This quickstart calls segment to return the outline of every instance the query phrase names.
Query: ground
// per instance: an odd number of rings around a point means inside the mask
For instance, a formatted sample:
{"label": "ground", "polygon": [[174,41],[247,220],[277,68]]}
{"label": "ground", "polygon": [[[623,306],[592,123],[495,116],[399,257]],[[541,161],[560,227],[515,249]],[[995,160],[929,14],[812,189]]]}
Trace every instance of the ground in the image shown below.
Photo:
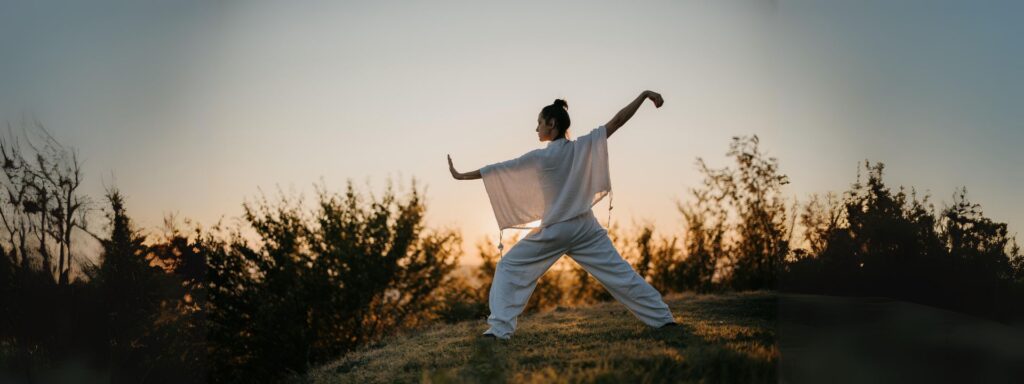
{"label": "ground", "polygon": [[674,329],[653,329],[645,326],[616,301],[588,307],[565,309],[520,317],[520,327],[509,342],[477,337],[488,327],[482,319],[450,325],[438,324],[428,329],[395,335],[316,369],[294,381],[319,383],[410,382],[648,382],[699,382],[866,383],[947,382],[1024,383],[1024,323],[1005,324],[932,307],[880,297],[841,297],[758,291],[709,295],[673,294],[664,297],[682,326]]}
{"label": "ground", "polygon": [[519,328],[509,341],[478,338],[487,327],[483,319],[450,325],[439,324],[424,330],[399,334],[349,354],[341,359],[313,370],[305,377],[296,380],[316,383],[417,382],[651,382],[777,382],[780,351],[776,339],[777,294],[765,291],[712,295],[674,294],[664,296],[681,327],[658,329],[647,327],[616,301],[583,308],[563,309],[520,317]]}
{"label": "ground", "polygon": [[781,352],[780,382],[793,383],[1024,383],[1024,324],[1014,323],[1006,324],[928,306],[880,297],[841,297],[815,295],[779,294],[778,337]]}

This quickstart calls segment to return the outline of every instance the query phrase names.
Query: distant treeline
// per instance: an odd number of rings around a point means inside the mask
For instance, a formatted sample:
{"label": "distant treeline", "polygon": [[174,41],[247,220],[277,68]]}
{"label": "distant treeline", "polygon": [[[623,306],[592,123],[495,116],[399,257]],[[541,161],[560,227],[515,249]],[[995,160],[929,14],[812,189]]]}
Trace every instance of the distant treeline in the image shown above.
{"label": "distant treeline", "polygon": [[995,222],[984,216],[979,204],[968,202],[966,187],[957,188],[950,203],[937,212],[927,195],[919,198],[915,189],[894,191],[883,183],[884,163],[862,163],[866,178],[859,170],[851,187],[840,196],[830,192],[823,195],[813,194],[804,205],[795,200],[788,210],[779,187],[788,183],[788,178],[778,170],[777,160],[760,152],[758,137],[734,137],[727,155],[735,161],[735,166],[711,170],[700,158],[697,163],[705,179],[700,187],[690,189],[690,200],[678,207],[686,224],[680,249],[674,248],[675,236],[651,247],[643,234],[637,238],[642,250],[636,259],[638,271],[651,269],[650,279],[661,289],[707,291],[727,289],[740,290],[765,288],[796,292],[865,296],[883,296],[922,303],[1004,322],[1024,321],[1024,258],[1014,236],[1008,233],[1006,224]]}
{"label": "distant treeline", "polygon": [[[268,382],[308,370],[400,329],[413,329],[437,321],[483,320],[487,315],[487,293],[499,255],[487,238],[476,245],[483,261],[468,277],[455,271],[463,254],[458,230],[424,228],[425,202],[413,178],[411,190],[399,197],[390,183],[380,196],[362,194],[349,183],[341,194],[318,184],[314,204],[304,204],[302,196],[260,197],[244,204],[244,222],[228,228],[219,223],[207,229],[193,223],[188,229],[170,218],[160,234],[145,235],[131,221],[122,192],[111,186],[99,205],[77,191],[82,177],[75,152],[60,145],[37,124],[38,138],[4,137],[0,142],[4,176],[0,183],[0,360],[0,381],[44,381],[54,370],[110,382]],[[978,205],[967,202],[965,189],[958,190],[951,205],[936,213],[927,199],[892,191],[882,183],[882,164],[864,163],[868,181],[858,180],[841,198],[832,193],[789,204],[780,190],[789,180],[779,171],[777,161],[759,152],[757,136],[734,138],[727,153],[736,166],[714,170],[698,159],[704,179],[677,207],[685,222],[684,233],[656,237],[653,226],[643,225],[626,234],[614,225],[608,233],[624,257],[661,292],[772,289],[847,295],[877,295],[911,300],[1004,321],[1023,318],[1024,309],[1024,257],[1004,224],[985,219]],[[551,270],[540,279],[526,312],[612,299],[602,285],[573,263],[568,270]],[[82,257],[76,245],[91,238],[100,243],[101,255],[95,264]],[[106,227],[94,231],[88,220],[102,210]]]}

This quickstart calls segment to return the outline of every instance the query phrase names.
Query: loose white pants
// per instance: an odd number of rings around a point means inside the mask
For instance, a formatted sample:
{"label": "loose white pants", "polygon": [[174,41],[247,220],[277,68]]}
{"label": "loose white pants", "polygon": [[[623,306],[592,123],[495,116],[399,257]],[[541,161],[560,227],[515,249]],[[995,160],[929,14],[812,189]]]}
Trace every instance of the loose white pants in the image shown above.
{"label": "loose white pants", "polygon": [[614,247],[605,228],[601,226],[591,210],[583,214],[571,219],[533,230],[513,246],[497,264],[489,294],[490,315],[487,320],[490,327],[483,334],[492,334],[503,339],[509,339],[516,328],[518,315],[522,312],[535,288],[538,280],[562,255],[568,255],[602,284],[617,301],[623,304],[641,321],[652,328],[674,321],[673,315],[659,292],[646,282],[618,252]]}

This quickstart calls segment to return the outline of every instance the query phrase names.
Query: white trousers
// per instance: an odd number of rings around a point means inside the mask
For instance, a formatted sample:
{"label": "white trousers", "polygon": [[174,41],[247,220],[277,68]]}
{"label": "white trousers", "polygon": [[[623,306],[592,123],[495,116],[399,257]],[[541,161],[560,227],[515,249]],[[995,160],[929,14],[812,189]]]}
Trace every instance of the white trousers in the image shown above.
{"label": "white trousers", "polygon": [[641,321],[652,328],[674,321],[673,315],[658,291],[645,281],[619,253],[613,246],[606,229],[602,227],[590,210],[583,214],[571,219],[533,230],[513,246],[498,262],[489,293],[490,314],[487,320],[490,327],[483,334],[492,334],[503,339],[509,339],[517,327],[517,317],[521,314],[536,286],[538,279],[563,255],[568,255],[602,284],[617,301],[623,304]]}

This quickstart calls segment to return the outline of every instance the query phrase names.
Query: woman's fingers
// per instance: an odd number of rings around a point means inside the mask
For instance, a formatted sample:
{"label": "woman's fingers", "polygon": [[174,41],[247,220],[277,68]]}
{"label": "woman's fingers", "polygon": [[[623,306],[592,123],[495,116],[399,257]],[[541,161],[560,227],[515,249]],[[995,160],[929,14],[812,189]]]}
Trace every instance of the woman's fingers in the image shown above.
{"label": "woman's fingers", "polygon": [[655,92],[651,92],[650,98],[654,103],[656,107],[660,108],[661,107],[663,103],[663,99],[661,95]]}
{"label": "woman's fingers", "polygon": [[448,155],[448,160],[450,171],[453,176],[453,177],[458,178],[458,173],[455,169],[452,161],[450,155]]}

